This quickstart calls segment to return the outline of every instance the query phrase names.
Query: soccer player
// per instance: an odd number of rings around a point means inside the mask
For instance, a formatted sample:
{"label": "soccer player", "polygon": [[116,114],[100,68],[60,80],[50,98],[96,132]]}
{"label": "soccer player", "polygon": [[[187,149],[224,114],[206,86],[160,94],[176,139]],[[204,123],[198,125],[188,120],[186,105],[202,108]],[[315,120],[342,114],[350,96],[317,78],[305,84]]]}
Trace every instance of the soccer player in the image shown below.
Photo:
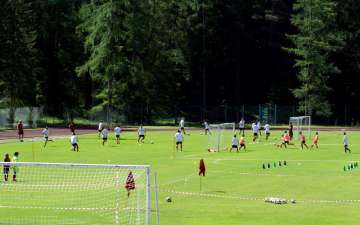
{"label": "soccer player", "polygon": [[117,125],[114,129],[114,131],[116,139],[116,143],[119,144],[120,144],[120,138],[121,128],[118,126]]}
{"label": "soccer player", "polygon": [[180,145],[180,151],[182,151],[183,136],[181,130],[178,130],[175,135],[176,147],[177,152],[179,150],[178,148]]}
{"label": "soccer player", "polygon": [[70,138],[70,141],[73,147],[73,151],[77,151],[78,153],[79,149],[78,144],[77,137],[75,133],[76,132],[73,132]]}
{"label": "soccer player", "polygon": [[290,138],[291,141],[293,138],[293,126],[292,122],[290,122],[288,131]]}
{"label": "soccer player", "polygon": [[314,137],[313,142],[313,143],[310,148],[311,150],[315,145],[317,149],[318,147],[319,135],[317,131]]}
{"label": "soccer player", "polygon": [[75,124],[72,120],[69,124],[69,126],[68,126],[71,132],[71,133],[75,133],[75,127],[76,129]]}
{"label": "soccer player", "polygon": [[53,140],[49,140],[49,132],[48,127],[45,127],[42,132],[42,134],[44,138],[45,143],[44,144],[44,149],[46,146],[48,141],[52,141]]}
{"label": "soccer player", "polygon": [[100,123],[98,125],[98,132],[99,138],[100,138],[102,130],[103,130],[103,124],[101,120]]}
{"label": "soccer player", "polygon": [[261,126],[260,119],[256,124],[258,128],[259,135],[261,136]]}
{"label": "soccer player", "polygon": [[103,140],[102,144],[104,147],[104,145],[107,141],[108,137],[108,133],[109,133],[108,129],[106,127],[104,128],[103,128],[101,132],[102,140]]}
{"label": "soccer player", "polygon": [[245,139],[243,134],[240,139],[240,146],[239,150],[242,150],[240,149],[244,148],[244,150],[246,150]]}
{"label": "soccer player", "polygon": [[268,123],[264,125],[264,128],[266,136],[266,139],[267,141],[270,135],[270,126]]}
{"label": "soccer player", "polygon": [[244,135],[245,127],[245,122],[244,118],[241,118],[240,122],[239,123],[239,130],[240,134],[244,136],[245,134]]}
{"label": "soccer player", "polygon": [[282,142],[279,147],[282,148],[283,145],[286,149],[288,144],[289,146],[290,136],[287,131],[284,131],[284,134],[282,136]]}
{"label": "soccer player", "polygon": [[181,119],[179,123],[180,130],[181,130],[183,134],[186,134],[184,124],[184,119]]}
{"label": "soccer player", "polygon": [[145,135],[145,129],[142,125],[142,123],[138,129],[138,143],[144,143]]}
{"label": "soccer player", "polygon": [[[13,164],[12,168],[13,170],[13,181],[15,182],[17,181],[16,177],[17,179],[17,175],[19,171],[18,166],[15,164]],[[16,163],[18,162],[19,154],[19,152],[15,152],[12,160],[13,163]]]}
{"label": "soccer player", "polygon": [[5,182],[9,180],[8,179],[10,168],[10,164],[7,163],[11,162],[11,160],[9,156],[9,154],[5,154],[4,162],[5,162],[3,167],[3,171],[4,177]]}
{"label": "soccer player", "polygon": [[231,144],[230,152],[234,149],[236,149],[237,153],[239,151],[238,146],[239,141],[238,140],[235,134],[232,139]]}
{"label": "soccer player", "polygon": [[349,152],[350,154],[351,152],[352,151],[348,148],[349,144],[348,137],[346,132],[344,132],[344,135],[343,140],[345,153],[347,153],[348,150]]}
{"label": "soccer player", "polygon": [[204,122],[205,135],[207,135],[209,133],[211,136],[211,132],[208,124],[206,120]]}
{"label": "soccer player", "polygon": [[18,137],[20,142],[23,142],[24,134],[24,132],[22,120],[19,120],[18,125],[17,123]]}
{"label": "soccer player", "polygon": [[299,133],[300,137],[301,145],[302,150],[304,146],[308,149],[308,147],[306,143],[306,139],[304,134],[300,131]]}
{"label": "soccer player", "polygon": [[258,136],[259,128],[255,122],[253,123],[252,124],[253,139],[253,142],[255,142]]}

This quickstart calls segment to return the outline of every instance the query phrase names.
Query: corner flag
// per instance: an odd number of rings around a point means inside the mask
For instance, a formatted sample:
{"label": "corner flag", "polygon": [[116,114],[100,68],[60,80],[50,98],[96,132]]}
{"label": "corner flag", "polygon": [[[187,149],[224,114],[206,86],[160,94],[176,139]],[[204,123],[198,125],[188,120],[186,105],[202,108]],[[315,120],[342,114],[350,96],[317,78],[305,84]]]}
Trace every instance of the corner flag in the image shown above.
{"label": "corner flag", "polygon": [[130,191],[134,189],[135,189],[135,182],[132,172],[130,171],[127,178],[125,186],[126,190],[127,188],[128,194],[128,198],[130,195]]}
{"label": "corner flag", "polygon": [[205,173],[206,169],[205,164],[203,159],[201,159],[199,163],[199,176],[205,176]]}

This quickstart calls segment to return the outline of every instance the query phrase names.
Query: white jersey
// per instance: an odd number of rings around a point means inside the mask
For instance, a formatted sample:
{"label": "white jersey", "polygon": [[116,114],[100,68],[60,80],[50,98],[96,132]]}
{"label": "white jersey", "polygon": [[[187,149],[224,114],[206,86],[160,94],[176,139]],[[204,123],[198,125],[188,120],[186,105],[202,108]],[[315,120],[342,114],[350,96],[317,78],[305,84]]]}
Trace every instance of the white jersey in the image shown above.
{"label": "white jersey", "polygon": [[261,128],[261,123],[259,122],[255,125],[257,126],[260,131]]}
{"label": "white jersey", "polygon": [[182,133],[177,132],[175,135],[176,142],[182,142],[183,141],[183,137]]}
{"label": "white jersey", "polygon": [[184,128],[184,120],[182,120],[184,119],[180,120],[179,127]]}
{"label": "white jersey", "polygon": [[104,128],[101,132],[102,138],[107,138],[108,137],[108,133],[109,133],[108,129]]}
{"label": "white jersey", "polygon": [[115,135],[120,135],[121,129],[120,127],[115,127],[114,130]]}
{"label": "white jersey", "polygon": [[205,129],[209,129],[209,126],[207,122],[204,122]]}
{"label": "white jersey", "polygon": [[239,128],[245,128],[245,121],[244,120],[240,120],[239,124]]}
{"label": "white jersey", "polygon": [[345,134],[343,140],[344,145],[349,145],[348,138],[347,134],[346,136]]}
{"label": "white jersey", "polygon": [[138,131],[138,135],[145,135],[145,128],[141,127],[139,127]]}
{"label": "white jersey", "polygon": [[70,139],[71,144],[77,144],[77,136],[76,135],[72,135]]}
{"label": "white jersey", "polygon": [[259,129],[260,128],[256,125],[258,124],[253,123],[252,125],[252,129],[253,133],[258,133]]}
{"label": "white jersey", "polygon": [[238,146],[238,141],[236,137],[233,137],[232,140],[231,144],[232,142],[232,146]]}
{"label": "white jersey", "polygon": [[270,125],[269,124],[266,124],[264,125],[265,133],[270,133]]}
{"label": "white jersey", "polygon": [[102,130],[103,128],[103,123],[101,121],[98,126],[98,130]]}
{"label": "white jersey", "polygon": [[44,129],[42,132],[42,134],[46,139],[49,135],[49,133],[48,129]]}

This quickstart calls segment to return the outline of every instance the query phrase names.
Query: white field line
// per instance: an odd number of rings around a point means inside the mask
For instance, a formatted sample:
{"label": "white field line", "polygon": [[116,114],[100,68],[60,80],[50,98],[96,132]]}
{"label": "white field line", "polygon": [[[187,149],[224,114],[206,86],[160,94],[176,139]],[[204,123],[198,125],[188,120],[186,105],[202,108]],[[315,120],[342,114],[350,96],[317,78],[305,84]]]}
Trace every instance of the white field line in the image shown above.
{"label": "white field line", "polygon": [[[258,161],[271,162],[276,161],[274,162],[278,161],[274,159],[260,159],[247,158],[249,159],[243,158],[213,158],[215,159],[209,158],[204,159],[207,161]],[[350,161],[345,159],[341,160],[337,160],[323,159],[318,159],[310,160],[312,159],[307,160],[301,159],[292,159],[288,160],[285,161],[289,162],[339,162]],[[183,158],[186,160],[200,160],[197,158]],[[360,160],[349,160],[352,161],[360,161]],[[283,161],[282,159],[281,161]]]}
{"label": "white field line", "polygon": [[[239,196],[229,195],[209,194],[197,192],[188,192],[172,190],[164,189],[159,189],[160,192],[169,193],[186,196],[202,197],[209,198],[214,198],[231,199],[249,201],[264,201],[265,197],[261,198],[259,197]],[[299,203],[304,203],[323,204],[358,204],[360,203],[360,199],[352,200],[318,200],[305,199],[301,200],[295,200]]]}
{"label": "white field line", "polygon": [[[57,207],[37,206],[20,206],[4,205],[0,205],[0,208],[19,209],[33,209],[52,210],[72,211],[113,211],[118,210],[118,208],[106,207]],[[134,210],[139,210],[139,208],[138,208],[125,207],[121,209],[129,211]],[[140,208],[141,212],[142,211],[146,210],[144,208]]]}

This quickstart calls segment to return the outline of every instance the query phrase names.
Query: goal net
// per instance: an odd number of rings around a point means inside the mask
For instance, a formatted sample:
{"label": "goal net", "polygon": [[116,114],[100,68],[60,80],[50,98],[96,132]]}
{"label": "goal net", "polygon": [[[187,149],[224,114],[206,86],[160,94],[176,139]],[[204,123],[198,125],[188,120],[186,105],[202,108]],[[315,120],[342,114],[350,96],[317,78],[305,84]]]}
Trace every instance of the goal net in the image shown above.
{"label": "goal net", "polygon": [[309,116],[300,116],[296,117],[290,117],[289,121],[289,125],[291,122],[293,125],[293,127],[294,137],[297,138],[299,137],[299,132],[301,132],[306,136],[309,138],[310,138],[311,134],[311,117]]}
{"label": "goal net", "polygon": [[210,124],[209,127],[211,133],[208,137],[208,149],[212,151],[219,151],[224,150],[230,146],[232,138],[235,133],[235,123],[223,123],[221,124]]}
{"label": "goal net", "polygon": [[[78,224],[128,225],[150,225],[150,166],[123,165],[74,164],[52,163],[7,163],[1,162],[2,178],[0,185],[0,211],[1,219],[0,224],[35,225],[61,224],[65,225]],[[5,182],[6,168],[9,168],[9,179]],[[13,181],[13,174],[16,170],[16,181]]]}

